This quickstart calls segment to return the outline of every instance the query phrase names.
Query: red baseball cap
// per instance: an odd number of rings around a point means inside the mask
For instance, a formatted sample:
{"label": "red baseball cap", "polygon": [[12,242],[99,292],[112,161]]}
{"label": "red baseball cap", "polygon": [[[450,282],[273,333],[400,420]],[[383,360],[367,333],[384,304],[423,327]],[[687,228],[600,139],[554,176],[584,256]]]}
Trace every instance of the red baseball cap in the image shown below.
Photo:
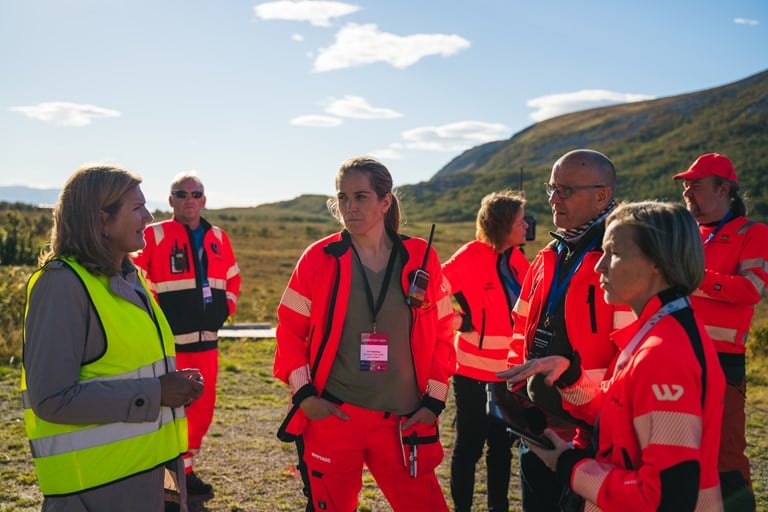
{"label": "red baseball cap", "polygon": [[698,157],[687,170],[673,176],[673,180],[682,179],[694,180],[713,175],[738,183],[738,180],[732,162],[726,157],[717,153],[708,153]]}

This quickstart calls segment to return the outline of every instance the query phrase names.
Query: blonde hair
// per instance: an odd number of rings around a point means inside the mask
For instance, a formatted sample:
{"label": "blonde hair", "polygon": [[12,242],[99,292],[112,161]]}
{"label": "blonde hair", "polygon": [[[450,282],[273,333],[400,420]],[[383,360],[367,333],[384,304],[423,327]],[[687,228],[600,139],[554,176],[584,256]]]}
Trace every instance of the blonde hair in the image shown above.
{"label": "blonde hair", "polygon": [[121,269],[116,268],[111,249],[103,232],[102,211],[112,216],[120,209],[123,196],[141,183],[141,178],[128,170],[108,164],[87,164],[77,169],[68,179],[60,193],[53,212],[53,224],[48,250],[41,255],[39,262],[41,266],[53,259],[65,256],[74,258],[90,272],[99,275],[112,275]]}
{"label": "blonde hair", "polygon": [[481,205],[476,218],[476,238],[490,246],[497,252],[501,252],[508,234],[518,214],[525,204],[525,199],[509,190],[503,190],[487,194],[481,201]]}
{"label": "blonde hair", "polygon": [[669,285],[685,295],[689,295],[697,289],[704,278],[705,268],[704,252],[697,223],[691,213],[682,204],[656,201],[645,201],[621,204],[606,218],[606,227],[614,223],[631,226],[634,240],[644,255],[656,265]]}

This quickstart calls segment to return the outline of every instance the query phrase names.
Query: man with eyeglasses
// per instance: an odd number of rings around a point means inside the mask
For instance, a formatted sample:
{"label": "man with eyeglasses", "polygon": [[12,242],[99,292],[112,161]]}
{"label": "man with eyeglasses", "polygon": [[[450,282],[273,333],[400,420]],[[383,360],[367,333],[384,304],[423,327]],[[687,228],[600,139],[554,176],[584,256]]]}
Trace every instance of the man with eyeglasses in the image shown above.
{"label": "man with eyeglasses", "polygon": [[206,203],[203,183],[195,172],[179,173],[172,182],[169,203],[173,210],[173,219],[148,225],[144,231],[146,246],[134,256],[134,262],[140,270],[157,299],[172,328],[175,338],[176,358],[178,368],[199,368],[205,383],[205,390],[202,396],[186,408],[189,437],[189,450],[184,456],[187,492],[191,496],[212,497],[213,486],[201,480],[194,470],[194,459],[211,424],[215,405],[218,368],[218,331],[229,317],[235,312],[241,280],[239,270],[229,238],[222,229],[212,225],[200,215]]}
{"label": "man with eyeglasses", "polygon": [[[607,305],[600,287],[600,275],[593,269],[601,256],[605,217],[617,206],[614,197],[616,174],[612,162],[603,154],[593,150],[579,149],[565,154],[554,164],[549,181],[545,185],[556,231],[550,233],[555,239],[538,253],[525,277],[519,297],[512,314],[514,321],[513,341],[508,362],[510,366],[551,355],[562,355],[582,365],[598,383],[618,351],[609,337],[610,332],[629,323],[633,318],[628,308]],[[528,512],[543,512],[558,511],[570,500],[579,499],[547,467],[522,441],[519,450],[523,511]],[[527,381],[527,392],[531,399],[547,409],[565,414],[558,390],[544,382],[543,376],[535,375]],[[564,439],[572,439],[575,447],[587,448],[592,434],[582,427],[569,431],[558,432]],[[498,377],[507,378],[506,372],[499,372]]]}
{"label": "man with eyeglasses", "polygon": [[682,182],[682,195],[688,209],[698,222],[705,255],[705,276],[701,285],[691,297],[692,306],[714,342],[726,379],[726,389],[718,468],[725,511],[754,511],[756,506],[751,483],[749,461],[746,455],[745,414],[746,388],[745,370],[746,343],[756,304],[762,300],[768,280],[768,225],[748,219],[746,206],[739,193],[739,182],[732,163],[726,156],[716,153],[707,153],[696,159],[686,171],[674,175],[673,179]]}

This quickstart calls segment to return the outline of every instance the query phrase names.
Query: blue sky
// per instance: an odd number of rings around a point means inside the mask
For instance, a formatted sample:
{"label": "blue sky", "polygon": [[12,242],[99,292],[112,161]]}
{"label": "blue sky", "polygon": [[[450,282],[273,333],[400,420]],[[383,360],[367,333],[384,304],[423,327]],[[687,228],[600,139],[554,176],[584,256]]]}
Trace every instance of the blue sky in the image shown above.
{"label": "blue sky", "polygon": [[119,164],[142,175],[144,192],[151,204],[165,204],[170,180],[179,171],[196,170],[205,182],[209,208],[256,205],[306,194],[334,194],[333,177],[340,163],[351,155],[372,154],[388,165],[397,186],[427,180],[464,149],[505,138],[546,117],[600,105],[675,95],[731,83],[768,68],[768,2],[764,0],[697,1],[649,0],[642,2],[603,1],[431,0],[296,1],[186,0],[0,0],[0,184],[59,188],[71,172],[84,162],[103,161]]}

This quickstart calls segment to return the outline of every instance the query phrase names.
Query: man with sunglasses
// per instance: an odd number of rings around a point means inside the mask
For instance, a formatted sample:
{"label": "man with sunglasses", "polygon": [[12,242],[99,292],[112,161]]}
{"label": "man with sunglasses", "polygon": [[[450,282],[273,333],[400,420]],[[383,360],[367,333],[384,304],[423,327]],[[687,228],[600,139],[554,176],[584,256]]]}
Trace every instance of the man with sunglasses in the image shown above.
{"label": "man with sunglasses", "polygon": [[[549,181],[545,185],[556,231],[550,233],[555,239],[538,253],[524,279],[519,297],[512,313],[514,325],[509,364],[516,365],[528,360],[554,355],[561,355],[578,362],[599,380],[616,354],[617,348],[609,338],[609,332],[631,322],[631,314],[625,306],[615,307],[606,303],[599,285],[600,276],[594,269],[602,254],[602,242],[605,218],[616,206],[614,195],[616,176],[614,165],[604,154],[589,149],[578,149],[565,154],[554,164]],[[567,488],[522,441],[519,450],[523,511],[528,512],[546,512],[562,509],[561,501],[568,499]],[[565,413],[558,390],[545,383],[543,376],[535,375],[527,381],[527,392],[532,400],[549,410]],[[577,428],[572,431],[557,432],[564,438],[572,439],[575,446],[587,448],[591,434],[585,429]],[[499,372],[498,377],[506,378],[506,372]]]}
{"label": "man with sunglasses", "polygon": [[218,330],[235,311],[241,280],[239,269],[228,237],[222,229],[212,225],[201,216],[206,200],[203,184],[195,172],[185,172],[176,176],[172,182],[169,203],[173,210],[173,219],[148,225],[144,231],[146,247],[134,256],[134,262],[141,271],[157,299],[173,330],[178,368],[199,368],[205,383],[205,390],[202,397],[186,408],[189,436],[189,450],[184,456],[187,490],[192,499],[195,495],[212,497],[213,486],[201,480],[194,470],[194,457],[199,451],[212,420],[216,396],[216,383],[218,371]]}

